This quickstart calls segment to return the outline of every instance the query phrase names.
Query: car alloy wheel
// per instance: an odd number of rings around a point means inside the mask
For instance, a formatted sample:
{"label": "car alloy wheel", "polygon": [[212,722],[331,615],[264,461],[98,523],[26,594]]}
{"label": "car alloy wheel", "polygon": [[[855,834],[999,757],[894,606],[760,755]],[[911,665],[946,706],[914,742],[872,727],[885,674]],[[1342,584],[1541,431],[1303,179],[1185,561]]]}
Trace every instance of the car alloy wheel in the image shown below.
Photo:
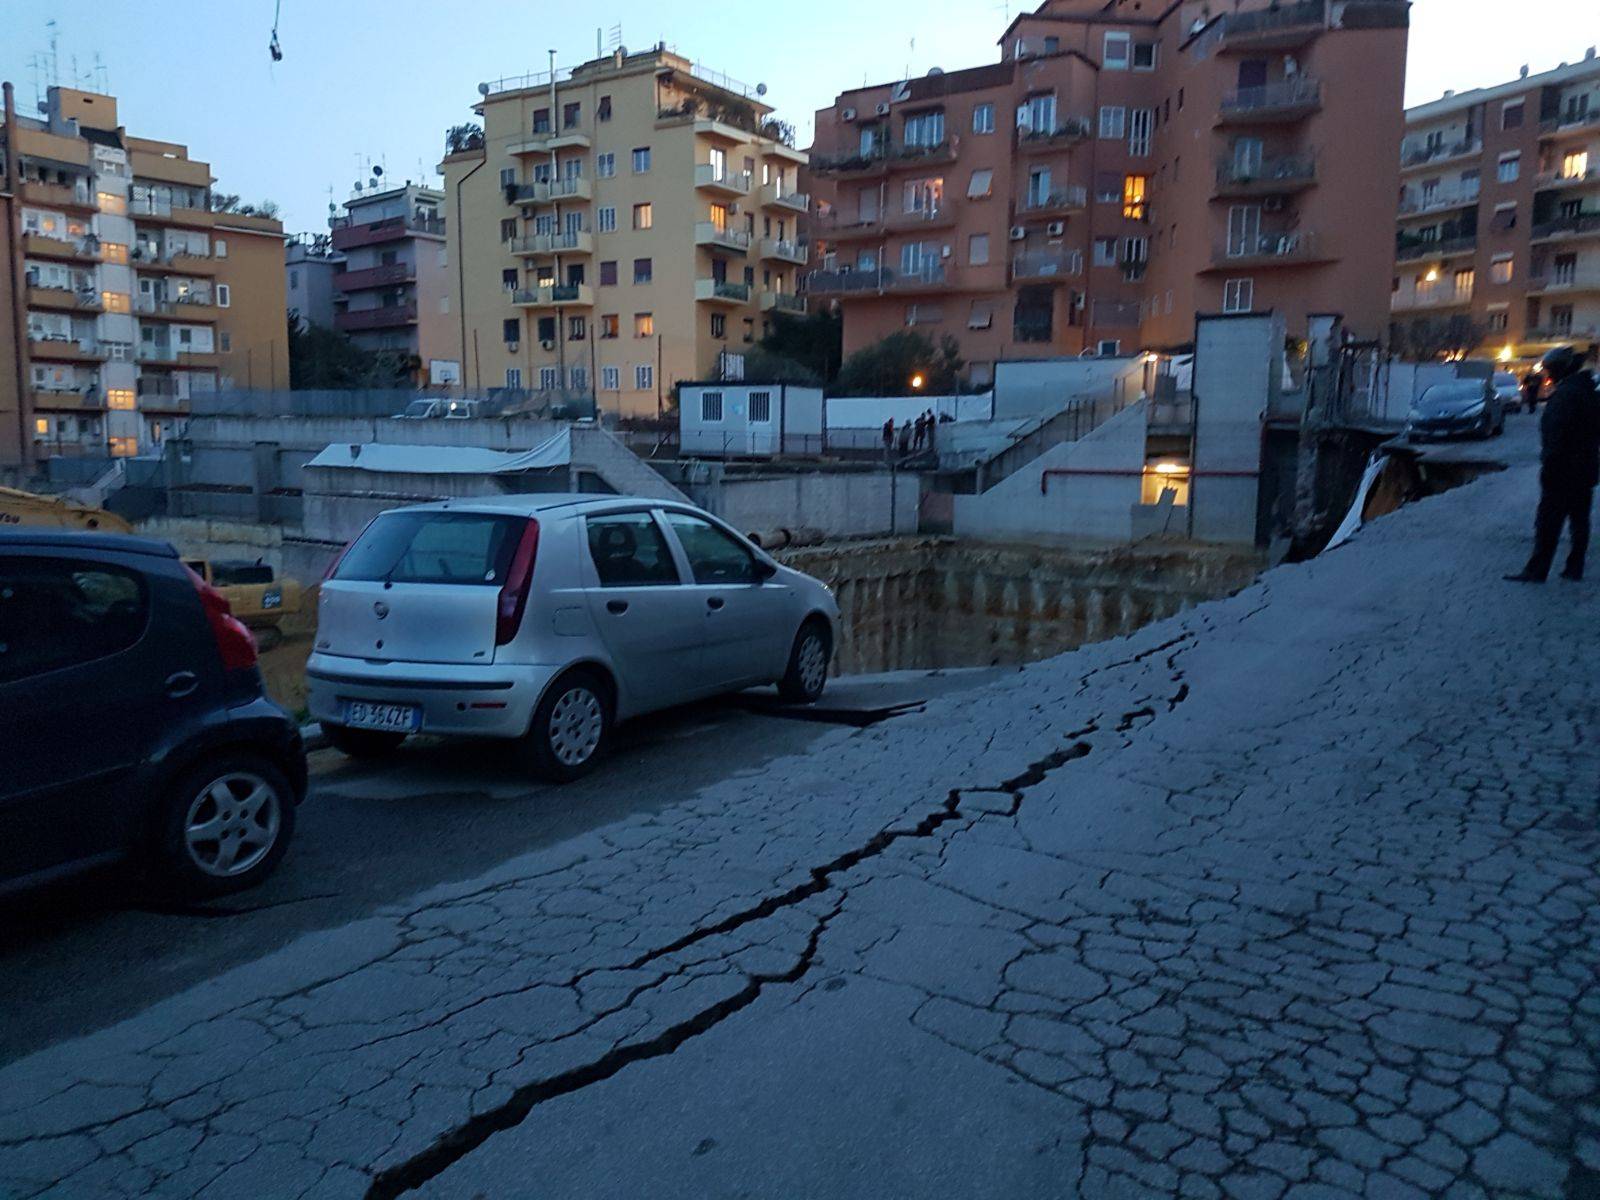
{"label": "car alloy wheel", "polygon": [[566,689],[557,699],[550,712],[547,735],[552,754],[564,767],[578,767],[592,757],[599,745],[605,726],[605,710],[600,698],[584,684],[574,684]]}
{"label": "car alloy wheel", "polygon": [[184,823],[184,846],[191,861],[204,874],[218,878],[229,878],[247,873],[271,853],[280,835],[284,800],[269,782],[253,772],[237,771],[220,776],[204,786],[189,804]]}
{"label": "car alloy wheel", "polygon": [[808,694],[819,694],[825,684],[828,664],[827,648],[821,634],[813,629],[804,635],[797,657],[798,674],[801,682]]}

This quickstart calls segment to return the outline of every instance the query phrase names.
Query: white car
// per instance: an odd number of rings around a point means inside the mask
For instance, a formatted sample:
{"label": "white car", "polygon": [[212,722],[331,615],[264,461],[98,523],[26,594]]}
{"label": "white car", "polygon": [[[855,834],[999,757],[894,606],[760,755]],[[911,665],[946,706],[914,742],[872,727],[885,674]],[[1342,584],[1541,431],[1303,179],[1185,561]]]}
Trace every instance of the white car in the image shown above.
{"label": "white car", "polygon": [[310,711],[332,745],[355,757],[384,754],[414,733],[520,740],[534,773],[559,782],[576,778],[594,765],[616,721],[701,698],[774,682],[790,701],[814,702],[825,686],[840,613],[823,583],[777,562],[714,517],[689,505],[629,497],[551,494],[446,501],[383,512],[340,554],[321,586],[316,644],[307,666]]}

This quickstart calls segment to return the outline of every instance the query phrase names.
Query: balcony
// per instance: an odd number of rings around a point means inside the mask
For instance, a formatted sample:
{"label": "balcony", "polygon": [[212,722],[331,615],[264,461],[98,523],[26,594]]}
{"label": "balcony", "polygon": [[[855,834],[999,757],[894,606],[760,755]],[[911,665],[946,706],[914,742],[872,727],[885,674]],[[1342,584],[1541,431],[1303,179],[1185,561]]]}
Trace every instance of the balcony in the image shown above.
{"label": "balcony", "polygon": [[1397,240],[1396,262],[1412,262],[1431,258],[1441,260],[1461,255],[1469,255],[1476,252],[1477,244],[1476,232],[1439,239],[1422,239],[1403,236]]}
{"label": "balcony", "polygon": [[508,243],[512,253],[521,256],[547,256],[559,254],[578,254],[587,255],[593,253],[593,234],[587,230],[567,233],[528,235],[511,239]]}
{"label": "balcony", "polygon": [[752,237],[747,233],[723,227],[719,228],[716,223],[709,221],[696,222],[694,229],[694,241],[696,245],[741,252],[749,251]]}
{"label": "balcony", "polygon": [[1305,0],[1279,7],[1228,15],[1224,18],[1223,47],[1231,51],[1282,50],[1305,46],[1325,29],[1326,15],[1323,0]]}
{"label": "balcony", "polygon": [[416,323],[418,316],[418,305],[413,302],[362,309],[354,309],[336,313],[334,320],[336,329],[347,332],[404,327]]}
{"label": "balcony", "polygon": [[38,233],[23,233],[23,252],[27,256],[82,262],[98,262],[100,255],[98,240],[92,235],[69,239],[60,238]]}
{"label": "balcony", "polygon": [[695,186],[700,189],[723,195],[738,197],[748,194],[751,184],[751,177],[749,172],[732,172],[709,163],[702,163],[695,166]]}
{"label": "balcony", "polygon": [[177,204],[151,196],[129,198],[127,212],[130,217],[143,221],[147,220],[163,223],[209,227],[214,223],[212,214],[205,209]]}
{"label": "balcony", "polygon": [[507,152],[513,155],[545,155],[565,149],[590,149],[591,141],[590,135],[574,130],[560,132],[548,130],[535,132],[526,138],[518,140],[508,145]]}
{"label": "balcony", "polygon": [[411,263],[392,263],[364,269],[338,271],[333,276],[333,285],[336,290],[347,293],[367,289],[412,282],[416,279],[415,265]]}
{"label": "balcony", "polygon": [[1586,343],[1600,341],[1600,324],[1592,322],[1586,323],[1571,321],[1562,321],[1528,327],[1524,332],[1524,342],[1556,342],[1581,341]]}
{"label": "balcony", "polygon": [[1477,204],[1481,194],[1478,186],[1439,187],[1430,191],[1417,188],[1408,188],[1403,192],[1398,212],[1403,216],[1436,213]]}
{"label": "balcony", "polygon": [[1571,295],[1600,293],[1600,267],[1587,267],[1583,269],[1553,269],[1529,279],[1526,288],[1528,295]]}
{"label": "balcony", "polygon": [[444,237],[445,223],[443,219],[418,215],[406,217],[398,216],[361,224],[350,224],[350,217],[334,218],[331,224],[331,242],[334,249],[342,250],[403,239],[415,235]]}
{"label": "balcony", "polygon": [[171,393],[149,394],[141,394],[138,411],[151,416],[185,416],[191,413],[191,403],[189,398],[176,395],[175,390]]}
{"label": "balcony", "polygon": [[1583,172],[1564,173],[1559,170],[1544,172],[1535,177],[1535,190],[1549,190],[1576,189],[1600,184],[1600,165],[1587,167]]}
{"label": "balcony", "polygon": [[566,284],[562,285],[547,285],[531,289],[517,289],[512,294],[512,303],[521,308],[548,308],[569,306],[578,307],[592,307],[594,302],[592,287],[585,284]]}
{"label": "balcony", "polygon": [[915,208],[911,210],[885,213],[882,219],[886,231],[915,233],[919,231],[950,228],[955,226],[959,215],[955,205],[941,204],[935,207]]}
{"label": "balcony", "polygon": [[767,291],[762,291],[759,295],[759,311],[766,313],[779,313],[803,316],[806,312],[806,299],[802,296],[790,293]]}
{"label": "balcony", "polygon": [[214,368],[219,365],[219,356],[213,351],[186,350],[179,346],[141,342],[136,348],[135,359],[142,364],[160,367]]}
{"label": "balcony", "polygon": [[71,185],[50,184],[39,182],[24,182],[20,189],[21,199],[26,203],[53,209],[88,211],[97,211],[97,203],[87,184],[82,182]]}
{"label": "balcony", "polygon": [[1299,232],[1267,233],[1243,242],[1231,241],[1214,247],[1210,271],[1227,271],[1246,269],[1288,268],[1322,264],[1334,258],[1321,247],[1315,234]]}
{"label": "balcony", "polygon": [[1081,252],[1023,252],[1013,256],[1011,263],[1012,280],[1025,280],[1032,281],[1064,279],[1082,274],[1083,264]]}
{"label": "balcony", "polygon": [[1321,88],[1319,80],[1303,75],[1260,86],[1242,89],[1223,95],[1215,124],[1219,126],[1295,122],[1321,109]]}
{"label": "balcony", "polygon": [[1583,109],[1570,109],[1556,116],[1542,120],[1540,124],[1541,136],[1548,138],[1600,128],[1600,107]]}
{"label": "balcony", "polygon": [[547,182],[508,185],[506,189],[507,203],[533,205],[566,202],[589,201],[592,197],[592,185],[589,179],[580,177]]}
{"label": "balcony", "polygon": [[774,260],[803,266],[808,258],[808,244],[793,241],[768,238],[761,238],[759,245],[759,255],[761,259]]}
{"label": "balcony", "polygon": [[1435,311],[1468,307],[1472,303],[1473,293],[1471,289],[1458,290],[1452,286],[1442,286],[1426,291],[1396,292],[1391,295],[1391,312]]}
{"label": "balcony", "polygon": [[813,295],[918,294],[947,292],[955,287],[954,277],[941,262],[925,264],[916,270],[905,272],[890,269],[843,271],[812,271],[806,277],[807,293]]}
{"label": "balcony", "polygon": [[75,339],[60,335],[37,336],[29,333],[29,358],[38,361],[80,362],[103,362],[107,356],[106,351],[93,339]]}
{"label": "balcony", "polygon": [[781,208],[803,214],[809,211],[809,196],[805,193],[784,191],[777,183],[769,183],[762,186],[759,198],[761,206]]}
{"label": "balcony", "polygon": [[1454,142],[1417,146],[1407,150],[1402,147],[1401,170],[1408,170],[1447,163],[1455,160],[1478,157],[1482,151],[1482,143],[1480,138],[1473,136]]}
{"label": "balcony", "polygon": [[1225,160],[1218,165],[1213,197],[1220,198],[1297,194],[1316,184],[1315,159],[1309,155],[1284,155],[1249,163]]}
{"label": "balcony", "polygon": [[697,279],[695,285],[695,301],[734,306],[746,304],[751,300],[752,286],[746,283],[727,280],[707,279]]}
{"label": "balcony", "polygon": [[1019,126],[1016,133],[1016,146],[1018,153],[1026,155],[1059,151],[1092,137],[1092,125],[1086,117],[1068,117],[1056,128],[1048,130],[1033,130]]}
{"label": "balcony", "polygon": [[141,295],[134,297],[133,310],[138,316],[150,319],[164,319],[185,322],[212,322],[219,318],[220,310],[214,303],[210,295],[203,293],[188,293],[184,296],[172,299],[162,299]]}
{"label": "balcony", "polygon": [[1019,216],[1026,218],[1055,218],[1081,212],[1087,207],[1087,189],[1081,186],[1071,186],[1057,189],[1043,196],[1029,195],[1019,210]]}
{"label": "balcony", "polygon": [[1600,210],[1578,213],[1535,224],[1532,231],[1532,242],[1561,241],[1600,236]]}
{"label": "balcony", "polygon": [[849,154],[834,156],[813,156],[809,164],[814,173],[844,177],[867,177],[909,167],[931,166],[953,162],[956,156],[956,147],[952,142],[947,141],[933,145],[885,146],[877,147],[865,154]]}
{"label": "balcony", "polygon": [[92,287],[86,286],[75,289],[41,286],[30,282],[26,291],[26,304],[28,308],[64,311],[98,312],[104,307],[100,294]]}
{"label": "balcony", "polygon": [[35,410],[41,412],[106,412],[106,398],[97,386],[91,385],[82,389],[75,390],[35,389],[32,393],[32,405]]}
{"label": "balcony", "polygon": [[184,252],[163,252],[148,245],[135,245],[129,252],[130,263],[140,272],[199,276],[214,275],[217,269],[214,260],[208,255],[201,255]]}

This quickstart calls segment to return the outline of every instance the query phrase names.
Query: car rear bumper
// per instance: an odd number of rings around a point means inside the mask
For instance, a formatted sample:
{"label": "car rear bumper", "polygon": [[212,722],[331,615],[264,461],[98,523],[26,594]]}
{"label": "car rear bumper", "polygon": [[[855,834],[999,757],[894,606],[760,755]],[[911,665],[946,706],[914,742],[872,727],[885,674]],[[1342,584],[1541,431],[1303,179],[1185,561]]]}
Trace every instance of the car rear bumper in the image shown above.
{"label": "car rear bumper", "polygon": [[560,668],[540,666],[437,664],[402,662],[381,663],[320,653],[312,655],[307,665],[308,707],[312,719],[331,725],[343,724],[345,701],[355,700],[412,705],[420,709],[422,734],[510,738],[525,734],[543,690]]}

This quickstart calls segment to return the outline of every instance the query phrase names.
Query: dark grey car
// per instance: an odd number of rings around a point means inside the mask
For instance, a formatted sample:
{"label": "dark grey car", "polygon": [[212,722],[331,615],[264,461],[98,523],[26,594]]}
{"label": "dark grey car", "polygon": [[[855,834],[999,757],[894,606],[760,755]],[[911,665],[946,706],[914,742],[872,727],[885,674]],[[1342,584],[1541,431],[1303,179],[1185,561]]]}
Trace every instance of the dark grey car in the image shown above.
{"label": "dark grey car", "polygon": [[1490,379],[1460,379],[1428,387],[1412,407],[1405,431],[1409,440],[1471,436],[1488,438],[1503,433],[1505,420],[1504,403]]}

